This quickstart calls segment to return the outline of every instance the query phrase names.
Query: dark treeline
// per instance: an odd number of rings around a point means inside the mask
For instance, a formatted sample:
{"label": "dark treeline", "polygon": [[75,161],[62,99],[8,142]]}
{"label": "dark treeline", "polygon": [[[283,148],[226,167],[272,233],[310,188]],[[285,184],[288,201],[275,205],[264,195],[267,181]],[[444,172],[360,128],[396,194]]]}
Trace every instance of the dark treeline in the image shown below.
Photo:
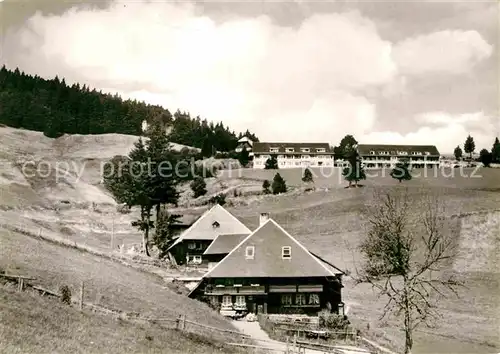
{"label": "dark treeline", "polygon": [[20,72],[17,68],[13,71],[3,66],[0,70],[0,123],[13,127],[41,131],[47,136],[55,138],[64,134],[95,134],[116,133],[136,135],[142,135],[142,123],[145,119],[148,123],[158,122],[171,127],[171,141],[207,150],[231,151],[236,147],[238,139],[245,135],[257,141],[256,136],[248,131],[237,134],[221,123],[215,124],[199,117],[192,117],[186,112],[176,111],[173,115],[161,106],[150,105],[134,100],[123,100],[120,96],[102,93],[81,84],[68,85],[58,77],[48,80]]}

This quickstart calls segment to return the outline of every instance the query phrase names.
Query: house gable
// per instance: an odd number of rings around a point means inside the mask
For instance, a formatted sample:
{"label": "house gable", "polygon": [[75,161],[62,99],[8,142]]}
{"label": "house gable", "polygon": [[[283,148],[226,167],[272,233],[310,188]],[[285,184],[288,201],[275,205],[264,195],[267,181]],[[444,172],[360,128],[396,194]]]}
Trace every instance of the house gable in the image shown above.
{"label": "house gable", "polygon": [[227,254],[237,245],[245,238],[250,234],[246,233],[244,234],[222,234],[217,237],[210,245],[203,254],[206,255],[223,254]]}
{"label": "house gable", "polygon": [[193,225],[183,232],[169,249],[184,241],[191,240],[213,240],[222,234],[250,234],[251,230],[247,228],[244,224],[220,205],[216,204],[193,223]]}
{"label": "house gable", "polygon": [[314,256],[301,244],[273,220],[269,219],[241,242],[220,262],[206,274],[203,278],[242,278],[249,277],[253,278],[260,277],[322,277],[337,276],[333,272]]}

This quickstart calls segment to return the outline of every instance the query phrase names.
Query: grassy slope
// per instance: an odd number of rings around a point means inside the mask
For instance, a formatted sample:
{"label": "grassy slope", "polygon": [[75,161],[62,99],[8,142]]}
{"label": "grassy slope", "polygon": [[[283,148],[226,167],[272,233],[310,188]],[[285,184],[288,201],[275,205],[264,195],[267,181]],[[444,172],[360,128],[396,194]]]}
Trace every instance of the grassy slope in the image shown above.
{"label": "grassy slope", "polygon": [[138,353],[234,353],[234,348],[223,347],[215,341],[211,341],[199,336],[181,333],[171,329],[166,329],[153,324],[139,324],[85,311],[81,312],[74,308],[62,304],[56,300],[40,296],[30,292],[18,293],[12,288],[0,284],[0,352],[5,353],[107,353],[111,354]]}
{"label": "grassy slope", "polygon": [[85,281],[85,296],[84,301],[128,312],[135,312],[147,316],[176,318],[180,314],[187,314],[190,320],[220,328],[235,329],[229,322],[203,304],[176,293],[167,288],[165,283],[157,276],[128,267],[118,263],[72,249],[39,240],[23,235],[0,230],[0,267],[4,268],[8,273],[25,274],[37,278],[35,283],[50,289],[56,290],[62,285],[67,284],[71,289],[74,297],[78,296],[81,281]]}
{"label": "grassy slope", "polygon": [[[467,287],[461,290],[459,299],[451,298],[438,302],[443,318],[436,323],[437,329],[420,328],[428,333],[418,332],[415,341],[415,352],[420,353],[486,353],[495,351],[494,346],[500,347],[498,339],[500,292],[498,236],[500,232],[499,213],[455,218],[450,223],[449,231],[455,234],[460,247],[460,252],[451,269],[459,272]],[[363,238],[364,228],[359,218],[365,205],[370,202],[374,188],[381,189],[399,187],[399,183],[381,177],[365,182],[366,187],[357,189],[332,188],[328,191],[322,190],[299,196],[268,197],[257,202],[229,209],[252,228],[257,226],[259,212],[266,211],[310,249],[343,268],[352,271],[362,262],[357,248]],[[485,170],[481,171],[485,178],[472,181],[457,176],[448,180],[449,187],[444,187],[447,181],[445,177],[432,179],[419,178],[402,185],[414,187],[409,189],[418,197],[424,191],[438,193],[446,203],[446,210],[449,215],[500,208],[500,193],[480,190],[500,187],[500,170]],[[379,320],[385,302],[377,297],[370,287],[353,285],[347,278],[344,293],[345,300],[350,306],[350,316],[364,327],[369,322],[373,333],[380,334],[397,347],[401,345],[402,333],[397,329],[401,326],[395,321],[384,322]],[[283,171],[282,173],[300,184],[300,171]],[[270,171],[260,171],[263,176]],[[254,177],[260,175],[253,170]]]}

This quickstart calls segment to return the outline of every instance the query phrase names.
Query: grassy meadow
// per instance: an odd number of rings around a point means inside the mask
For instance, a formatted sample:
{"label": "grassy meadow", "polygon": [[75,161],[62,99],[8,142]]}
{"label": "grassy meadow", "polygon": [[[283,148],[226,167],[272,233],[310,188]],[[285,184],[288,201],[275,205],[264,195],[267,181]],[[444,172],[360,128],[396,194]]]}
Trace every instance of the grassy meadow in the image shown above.
{"label": "grassy meadow", "polygon": [[198,353],[202,354],[215,353],[235,353],[235,348],[226,346],[217,341],[193,334],[179,332],[173,329],[163,328],[156,324],[138,323],[76,309],[63,304],[57,300],[40,296],[31,292],[17,293],[15,288],[0,284],[0,353],[21,353],[25,354],[52,353],[75,353],[88,354],[107,353],[112,354],[135,353]]}

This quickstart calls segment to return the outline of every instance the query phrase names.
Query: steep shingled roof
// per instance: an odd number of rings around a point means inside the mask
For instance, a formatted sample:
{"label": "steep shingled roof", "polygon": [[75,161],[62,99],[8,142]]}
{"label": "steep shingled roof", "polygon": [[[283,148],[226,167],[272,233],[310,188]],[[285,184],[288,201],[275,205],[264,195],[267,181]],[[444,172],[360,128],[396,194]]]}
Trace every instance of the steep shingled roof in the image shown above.
{"label": "steep shingled roof", "polygon": [[[265,153],[269,154],[271,148],[278,148],[280,153],[286,153],[285,150],[287,148],[294,148],[294,153],[301,153],[301,148],[309,148],[310,150],[309,154],[317,154],[334,153],[330,149],[329,143],[307,143],[269,142],[255,142],[253,146],[253,153]],[[317,152],[316,149],[325,149],[326,152]],[[292,152],[288,154],[293,154]]]}
{"label": "steep shingled roof", "polygon": [[217,237],[204,252],[203,255],[222,254],[227,254],[246,237],[250,234],[247,233],[245,234],[222,234]]}
{"label": "steep shingled roof", "polygon": [[404,151],[409,153],[414,152],[420,152],[425,155],[426,151],[430,153],[430,156],[439,156],[440,154],[436,146],[432,145],[398,145],[376,144],[357,144],[358,151],[360,155],[370,155],[370,151],[374,151],[377,156],[381,151],[386,151],[393,155],[397,154],[398,151]]}
{"label": "steep shingled roof", "polygon": [[[205,274],[204,278],[274,277],[314,277],[337,276],[334,272],[313,255],[301,244],[272,219],[269,219],[243,240],[221,261],[213,268]],[[289,246],[291,250],[291,259],[282,259],[282,246]],[[254,246],[254,255],[253,259],[247,259],[246,254],[246,250],[247,246]]]}
{"label": "steep shingled roof", "polygon": [[213,240],[222,234],[250,234],[251,230],[247,228],[244,224],[220,205],[217,204],[207,211],[193,223],[193,225],[183,232],[179,237],[169,248],[170,249],[184,240]]}

